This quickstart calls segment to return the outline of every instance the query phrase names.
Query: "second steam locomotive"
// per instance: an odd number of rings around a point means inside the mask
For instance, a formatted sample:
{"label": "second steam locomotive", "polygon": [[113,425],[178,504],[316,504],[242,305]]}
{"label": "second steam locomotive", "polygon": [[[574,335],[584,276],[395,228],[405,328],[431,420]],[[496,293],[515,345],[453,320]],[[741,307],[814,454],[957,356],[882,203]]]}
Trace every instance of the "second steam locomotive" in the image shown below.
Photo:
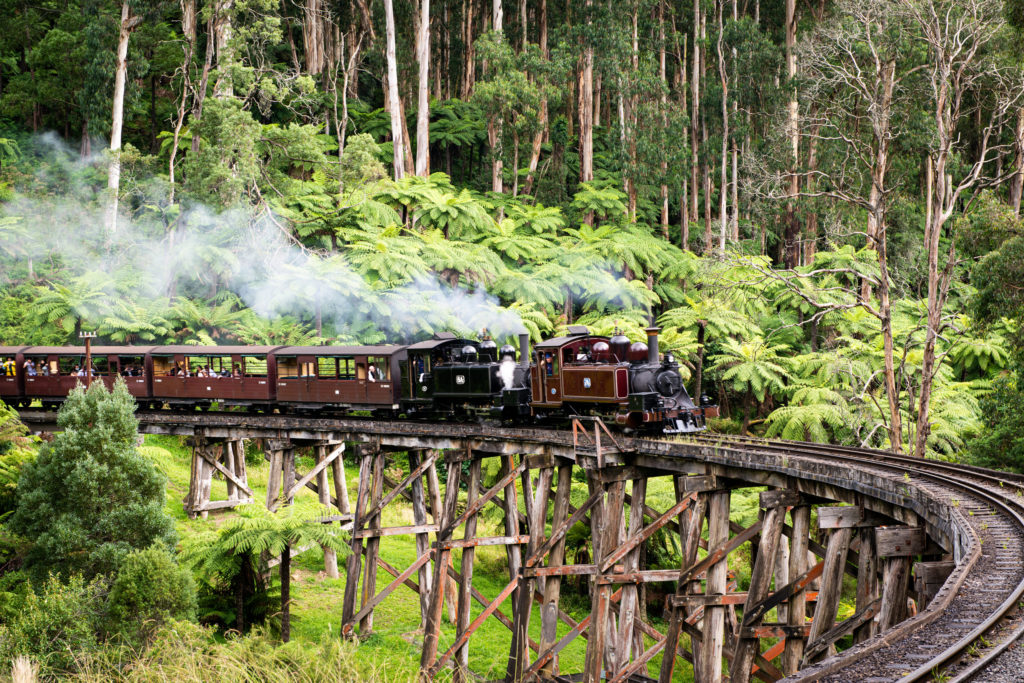
{"label": "second steam locomotive", "polygon": [[[610,419],[628,429],[674,433],[700,431],[719,411],[705,397],[698,406],[690,399],[672,353],[659,354],[658,328],[647,328],[648,341],[634,343],[618,332],[610,338],[591,334],[585,326],[570,326],[566,335],[537,343],[530,354],[528,334],[519,335],[519,348],[509,345],[499,348],[491,339],[472,340],[441,332],[429,340],[409,345],[295,347],[291,346],[97,346],[92,349],[92,378],[110,385],[121,375],[140,406],[151,408],[208,409],[212,404],[258,411],[329,413],[366,410],[397,416],[433,418],[485,414],[513,423],[593,414]],[[46,407],[57,406],[86,374],[83,347],[6,347],[0,347],[0,362],[5,360],[8,371],[0,376],[0,400],[25,407],[38,400]]]}

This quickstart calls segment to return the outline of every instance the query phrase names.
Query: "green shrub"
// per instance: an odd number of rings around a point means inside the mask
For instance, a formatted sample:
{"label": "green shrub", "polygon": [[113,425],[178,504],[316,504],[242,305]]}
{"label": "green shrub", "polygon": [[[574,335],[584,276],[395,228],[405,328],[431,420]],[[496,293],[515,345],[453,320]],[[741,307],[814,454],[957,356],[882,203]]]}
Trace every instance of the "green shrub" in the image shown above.
{"label": "green shrub", "polygon": [[101,646],[102,623],[105,616],[107,585],[101,577],[87,583],[80,575],[74,575],[65,584],[52,575],[45,583],[39,593],[28,592],[14,618],[0,626],[0,661],[9,662],[15,657],[24,655],[41,664],[44,677],[72,671],[77,657],[84,653],[95,651]]}
{"label": "green shrub", "polygon": [[164,512],[165,479],[151,462],[139,454],[136,446],[137,426],[134,414],[135,403],[121,379],[109,393],[102,382],[93,383],[87,391],[80,386],[71,391],[59,414],[58,425],[63,429],[40,453],[37,459],[24,467],[18,483],[17,506],[9,522],[11,530],[28,538],[33,544],[26,557],[25,566],[39,582],[52,572],[66,576],[76,572],[88,577],[116,573],[120,561],[133,550],[157,544],[173,549],[175,534],[172,519]]}
{"label": "green shrub", "polygon": [[147,549],[131,552],[122,562],[110,591],[108,607],[110,631],[123,634],[130,643],[144,642],[160,625],[171,619],[194,620],[196,611],[196,591],[191,572],[178,565],[173,555],[164,548],[154,546]]}

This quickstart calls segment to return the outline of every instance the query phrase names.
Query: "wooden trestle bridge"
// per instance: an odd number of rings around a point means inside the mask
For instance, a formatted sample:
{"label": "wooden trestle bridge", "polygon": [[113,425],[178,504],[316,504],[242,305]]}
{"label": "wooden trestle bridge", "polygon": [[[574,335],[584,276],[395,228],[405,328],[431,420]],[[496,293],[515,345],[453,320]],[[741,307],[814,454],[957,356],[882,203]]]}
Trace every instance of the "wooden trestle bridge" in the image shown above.
{"label": "wooden trestle bridge", "polygon": [[[254,500],[246,475],[243,439],[262,439],[271,465],[266,505],[274,509],[308,486],[338,512],[328,520],[352,529],[341,625],[344,635],[365,635],[373,630],[374,609],[400,589],[418,592],[423,632],[421,667],[426,680],[449,668],[456,682],[478,677],[468,669],[474,634],[485,620],[496,619],[511,630],[505,680],[610,681],[670,681],[678,668],[691,667],[698,682],[811,681],[964,680],[999,658],[1020,631],[1006,615],[1024,594],[1024,522],[1019,501],[1024,501],[1024,480],[871,451],[710,435],[669,440],[634,439],[608,432],[600,422],[575,422],[571,430],[511,429],[478,425],[215,412],[139,411],[141,432],[194,436],[191,487],[183,505],[192,516]],[[509,581],[495,598],[487,598],[473,586],[475,548],[486,545],[506,548]],[[669,570],[646,568],[644,546],[659,529],[678,535],[683,566]],[[591,612],[579,622],[559,608],[560,589],[569,576],[590,586]],[[379,555],[382,538],[413,535],[418,553],[409,567],[393,567]],[[675,581],[660,629],[648,620],[642,594],[647,583]],[[746,527],[729,518],[732,491],[759,486],[760,514]],[[588,564],[566,563],[566,534],[578,521],[589,525],[593,554]],[[676,503],[660,511],[646,504],[649,481],[670,478]],[[383,511],[400,497],[412,502],[412,526],[383,527]],[[477,519],[487,506],[498,506],[504,519],[503,536],[479,536]],[[575,639],[587,640],[583,671],[563,671],[558,656]],[[341,458],[348,446],[359,463],[358,495],[350,505]],[[845,576],[856,579],[856,610],[838,621],[839,601]],[[739,587],[729,565],[746,545],[751,569],[749,587]],[[25,410],[22,418],[39,429],[55,428],[55,414]],[[485,489],[481,475],[484,458],[500,459],[499,480]],[[306,474],[296,471],[296,449],[313,447],[316,466]],[[572,479],[586,480],[589,496],[577,507],[569,499]],[[215,472],[227,482],[228,500],[210,501],[211,481]],[[409,474],[397,482],[388,474],[389,463],[401,456]],[[445,612],[455,626],[454,641],[441,635]],[[848,635],[855,644],[836,655],[835,644]],[[326,554],[327,571],[337,577],[336,558]],[[446,468],[446,488],[438,484],[438,467]],[[967,664],[961,654],[970,647],[978,655]],[[461,554],[460,570],[453,569],[452,554]],[[389,583],[378,590],[380,569]]]}

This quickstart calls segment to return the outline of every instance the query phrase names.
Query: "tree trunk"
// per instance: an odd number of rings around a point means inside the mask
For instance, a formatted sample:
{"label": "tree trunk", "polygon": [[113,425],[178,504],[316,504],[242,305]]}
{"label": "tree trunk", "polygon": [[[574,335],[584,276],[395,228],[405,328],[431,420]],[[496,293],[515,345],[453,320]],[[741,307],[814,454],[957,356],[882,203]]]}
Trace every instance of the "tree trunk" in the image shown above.
{"label": "tree trunk", "polygon": [[726,0],[720,0],[717,4],[717,21],[718,35],[716,45],[718,60],[718,66],[721,88],[721,111],[723,119],[723,124],[720,165],[719,230],[719,250],[722,255],[725,251],[725,244],[729,229],[727,212],[728,196],[728,173],[729,121],[729,87],[726,64],[723,47],[724,32],[723,19],[723,6]]}
{"label": "tree trunk", "polygon": [[705,339],[706,324],[702,321],[698,323],[697,340],[698,347],[697,352],[697,360],[695,366],[694,392],[693,398],[700,406],[700,398],[702,394],[703,364],[705,349],[704,345]]}
{"label": "tree trunk", "polygon": [[305,56],[306,70],[309,75],[317,75],[323,72],[325,59],[323,24],[321,17],[323,9],[321,0],[305,0],[303,8],[303,37]]}
{"label": "tree trunk", "polygon": [[[499,115],[488,120],[488,137],[493,156],[492,163],[492,192],[503,193],[503,117]],[[503,34],[503,13],[501,0],[492,0],[492,23],[493,31],[499,34]],[[502,212],[499,208],[499,219]],[[500,36],[500,40],[504,40],[504,36]]]}
{"label": "tree trunk", "polygon": [[127,54],[130,35],[141,22],[141,18],[133,15],[128,2],[124,0],[121,9],[121,17],[117,55],[112,113],[112,122],[110,146],[111,159],[108,169],[108,191],[110,195],[106,218],[106,226],[108,238],[116,232],[117,226],[118,199],[120,180],[120,156],[123,119],[123,111],[127,66]]}
{"label": "tree trunk", "polygon": [[[547,133],[548,125],[548,106],[546,96],[541,99],[538,128],[533,138],[527,176],[524,182],[523,193],[532,194],[534,178],[539,162],[543,141]],[[539,0],[539,46],[544,60],[549,58],[547,30],[547,0]],[[524,43],[525,41],[525,25],[524,27]]]}
{"label": "tree trunk", "polygon": [[233,35],[233,23],[232,14],[234,7],[234,0],[225,0],[216,4],[217,11],[213,20],[214,24],[217,61],[217,79],[214,86],[214,98],[223,99],[233,97],[233,80],[234,48],[231,43]]}
{"label": "tree trunk", "polygon": [[395,24],[392,0],[384,0],[386,23],[386,39],[387,85],[390,104],[390,113],[393,147],[393,154],[394,176],[396,181],[405,176],[405,161],[403,127],[401,111],[401,103],[398,90],[398,83],[395,40]]}
{"label": "tree trunk", "polygon": [[463,80],[462,87],[462,99],[467,99],[471,97],[475,80],[475,48],[473,44],[474,36],[473,30],[474,10],[474,0],[468,0],[468,6],[464,0],[463,7],[463,39],[465,47]]}
{"label": "tree trunk", "polygon": [[419,69],[417,121],[417,134],[415,172],[417,176],[428,176],[430,172],[429,151],[429,97],[430,25],[429,0],[420,0],[421,6],[421,12],[417,50]]}
{"label": "tree trunk", "polygon": [[[664,3],[660,2],[658,6],[659,52],[659,74],[662,85],[661,102],[663,127],[667,130],[668,126],[667,113],[667,107],[668,83],[666,69],[666,56]],[[668,186],[665,181],[668,174],[668,166],[667,159],[664,155],[661,164],[662,181],[660,191],[662,205],[660,222],[663,236],[665,240],[669,240],[669,197]],[[668,153],[663,151],[663,155]]]}
{"label": "tree trunk", "polygon": [[1022,194],[1024,194],[1024,106],[1018,109],[1015,133],[1015,172],[1010,182],[1009,199],[1015,218],[1021,218],[1021,210]]}
{"label": "tree trunk", "polygon": [[632,77],[630,89],[628,126],[623,125],[624,135],[628,129],[628,156],[630,163],[630,168],[627,177],[627,186],[628,208],[627,217],[630,222],[635,222],[638,202],[638,191],[636,175],[637,161],[637,129],[639,98],[638,88],[639,79],[638,3],[633,3],[632,28],[631,61]]}
{"label": "tree trunk", "polygon": [[692,106],[690,121],[691,136],[691,220],[697,221],[699,214],[699,179],[700,173],[698,151],[698,141],[700,137],[700,126],[701,120],[700,101],[702,38],[700,29],[701,23],[701,0],[694,0],[693,55],[691,87],[690,91]]}
{"label": "tree trunk", "polygon": [[282,611],[281,622],[281,633],[282,641],[287,643],[290,639],[290,566],[291,562],[290,545],[286,544],[283,552],[281,556],[280,569],[281,595],[281,607]]}
{"label": "tree trunk", "polygon": [[799,264],[800,244],[799,246],[800,232],[796,210],[796,198],[799,192],[799,177],[796,172],[799,156],[798,105],[794,81],[797,75],[796,54],[795,50],[797,21],[795,0],[785,0],[785,52],[788,82],[787,86],[790,90],[790,97],[788,105],[788,132],[791,148],[789,158],[789,182],[787,190],[786,216],[782,249],[784,265],[788,268],[794,268]]}
{"label": "tree trunk", "polygon": [[[579,130],[580,150],[580,183],[593,181],[593,133],[594,113],[593,90],[593,48],[588,37],[587,44],[584,48],[582,69],[580,83],[580,94],[578,106],[580,131]],[[593,0],[586,0],[586,19],[588,28],[591,24],[590,11]],[[583,220],[589,225],[593,225],[594,217],[593,212],[588,212]]]}

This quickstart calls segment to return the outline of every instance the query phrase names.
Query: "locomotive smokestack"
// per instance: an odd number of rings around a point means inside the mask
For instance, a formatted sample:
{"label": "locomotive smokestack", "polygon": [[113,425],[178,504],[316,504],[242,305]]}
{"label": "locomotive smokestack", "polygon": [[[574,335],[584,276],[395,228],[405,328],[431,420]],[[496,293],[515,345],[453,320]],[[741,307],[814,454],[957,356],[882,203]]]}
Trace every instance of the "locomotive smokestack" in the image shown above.
{"label": "locomotive smokestack", "polygon": [[660,327],[650,327],[645,329],[648,339],[647,343],[648,349],[648,364],[659,364],[659,337]]}
{"label": "locomotive smokestack", "polygon": [[529,334],[527,333],[518,334],[520,354],[519,361],[521,365],[526,366],[529,364]]}

